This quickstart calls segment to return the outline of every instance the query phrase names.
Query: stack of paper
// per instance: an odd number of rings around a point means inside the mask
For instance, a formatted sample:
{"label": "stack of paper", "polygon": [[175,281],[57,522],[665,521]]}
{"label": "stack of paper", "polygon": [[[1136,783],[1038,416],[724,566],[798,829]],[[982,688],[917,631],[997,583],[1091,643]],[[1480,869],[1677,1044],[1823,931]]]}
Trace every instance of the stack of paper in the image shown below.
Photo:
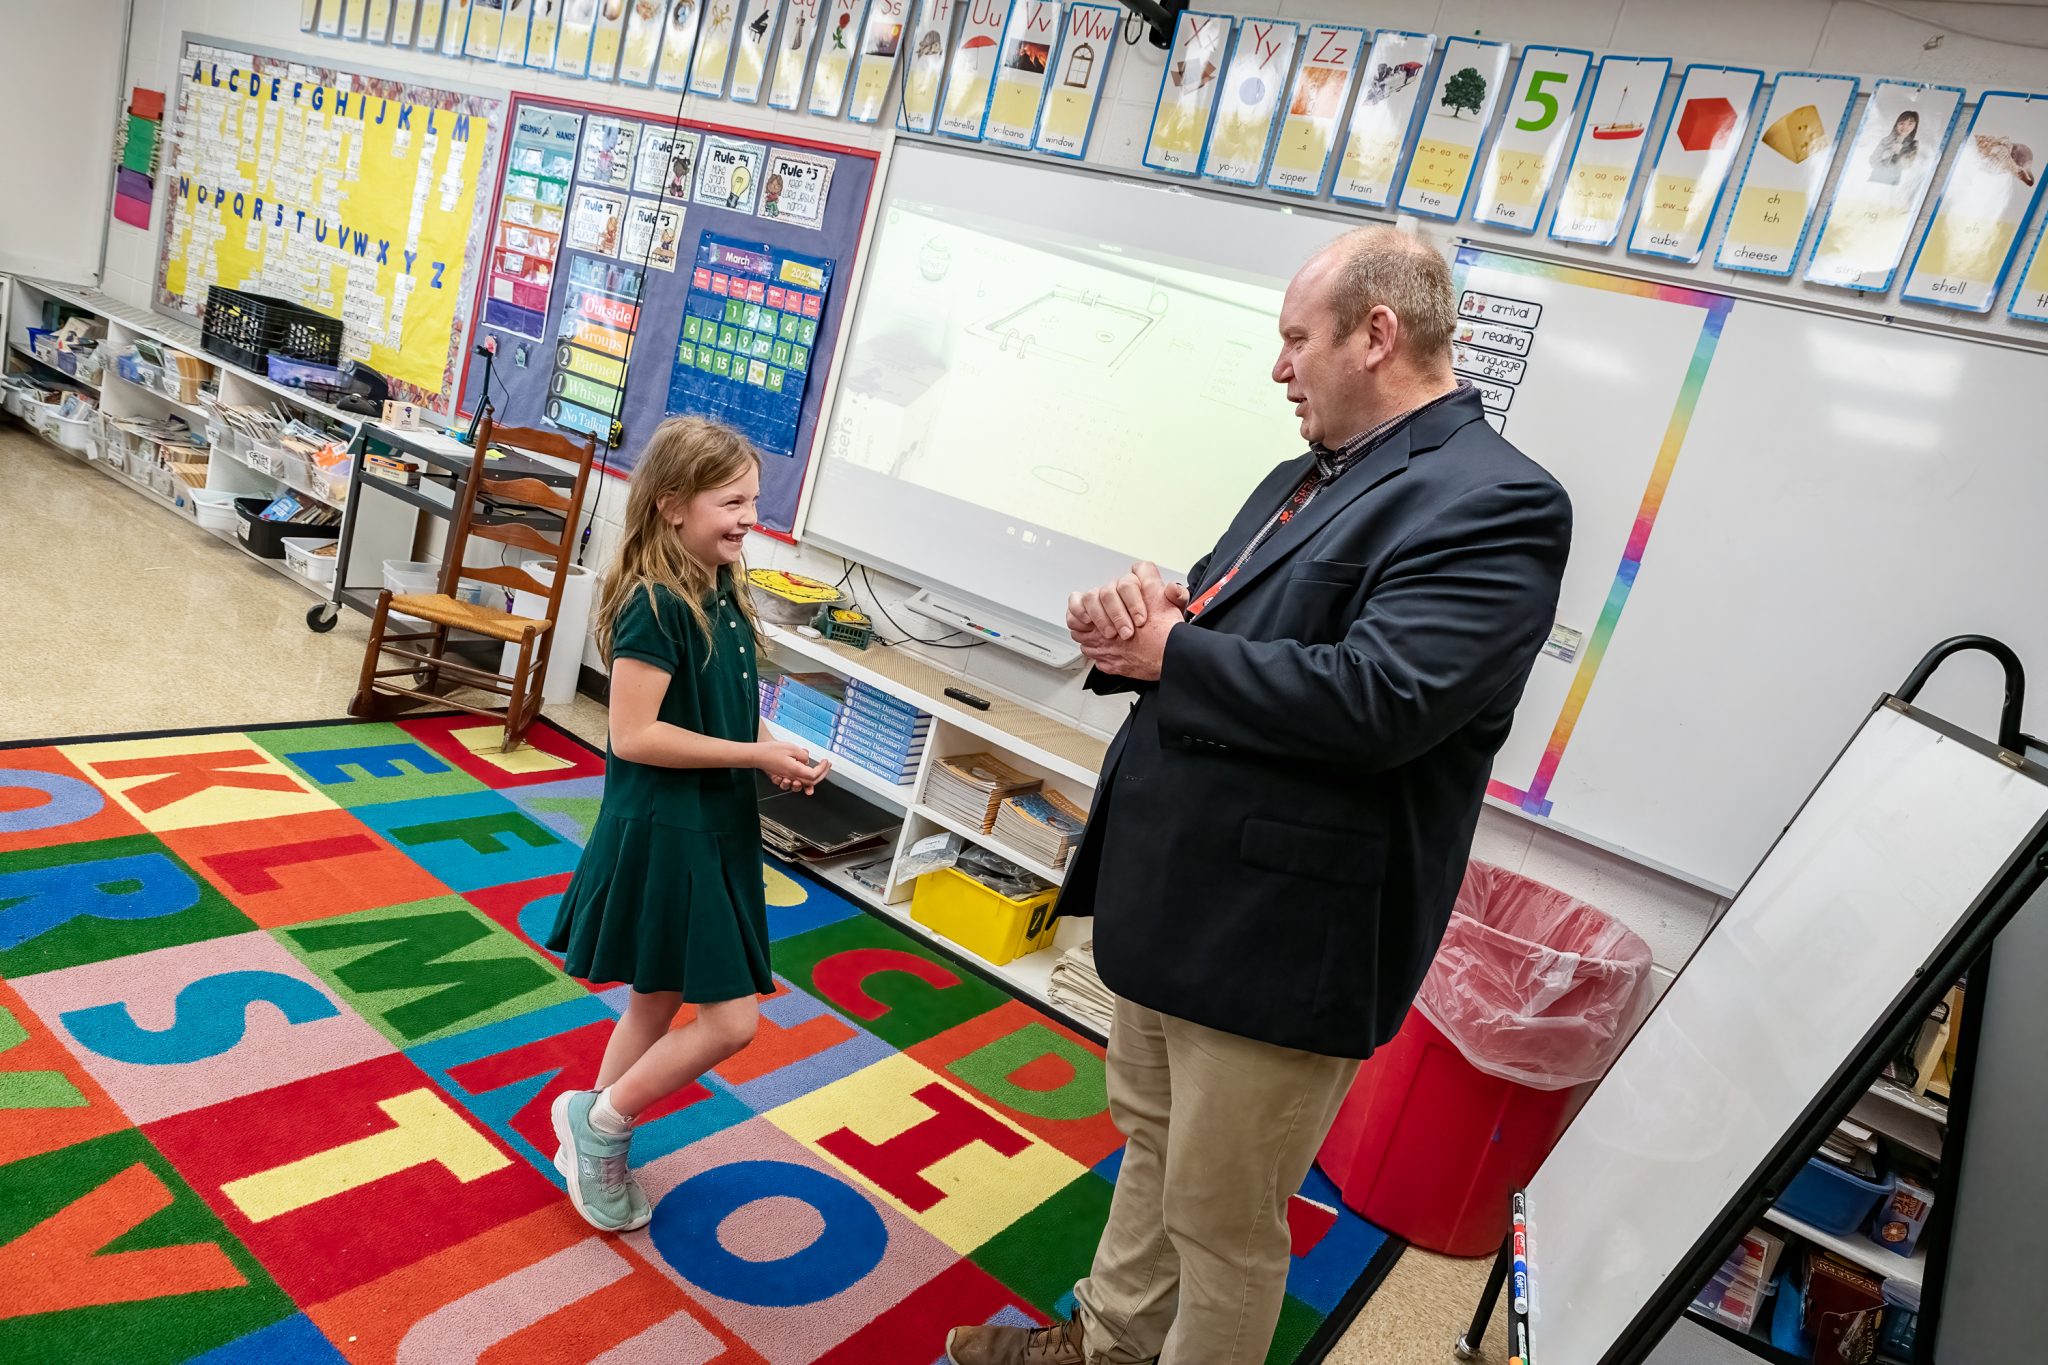
{"label": "stack of paper", "polygon": [[928,789],[929,801],[934,808],[966,823],[985,835],[993,830],[1001,803],[1009,797],[1040,790],[1042,781],[985,752],[941,758],[934,767]]}
{"label": "stack of paper", "polygon": [[1056,869],[1063,869],[1079,841],[1087,814],[1054,790],[1028,793],[1001,801],[992,832],[1013,849]]}
{"label": "stack of paper", "polygon": [[1878,1146],[1872,1130],[1849,1119],[1843,1119],[1827,1138],[1818,1154],[1821,1158],[1866,1180],[1876,1180]]}
{"label": "stack of paper", "polygon": [[1105,1034],[1109,1031],[1114,1011],[1114,998],[1097,975],[1091,939],[1064,952],[1051,972],[1047,993],[1051,1004]]}

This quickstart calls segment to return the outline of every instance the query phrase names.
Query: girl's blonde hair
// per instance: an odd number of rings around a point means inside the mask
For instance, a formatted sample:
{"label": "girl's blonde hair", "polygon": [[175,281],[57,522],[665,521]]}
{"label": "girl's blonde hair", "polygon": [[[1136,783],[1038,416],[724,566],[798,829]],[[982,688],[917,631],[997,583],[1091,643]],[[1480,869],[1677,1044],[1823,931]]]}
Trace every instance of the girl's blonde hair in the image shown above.
{"label": "girl's blonde hair", "polygon": [[[718,586],[719,567],[702,562],[688,550],[679,531],[662,515],[662,502],[687,503],[702,492],[726,486],[759,466],[759,455],[746,438],[729,427],[698,417],[676,417],[663,422],[649,440],[631,477],[621,542],[598,603],[597,643],[608,668],[612,661],[613,633],[619,614],[635,590],[647,593],[650,607],[658,609],[655,587],[667,587],[684,603],[709,644],[712,626],[704,604]],[[731,565],[735,603],[752,630],[756,618],[745,584],[744,561]]]}

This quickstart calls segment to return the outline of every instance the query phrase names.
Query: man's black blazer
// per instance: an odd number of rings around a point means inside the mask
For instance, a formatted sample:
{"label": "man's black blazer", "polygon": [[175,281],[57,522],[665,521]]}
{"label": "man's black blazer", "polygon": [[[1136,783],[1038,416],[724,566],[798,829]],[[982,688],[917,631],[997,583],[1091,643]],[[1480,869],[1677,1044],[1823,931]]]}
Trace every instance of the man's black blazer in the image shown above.
{"label": "man's black blazer", "polygon": [[[1095,917],[1094,949],[1104,984],[1132,1002],[1221,1030],[1315,1053],[1363,1058],[1398,1031],[1445,929],[1467,860],[1490,770],[1554,614],[1571,535],[1571,505],[1560,484],[1484,422],[1479,398],[1468,390],[1414,416],[1280,527],[1198,618],[1171,630],[1157,684],[1092,673],[1091,690],[1140,694],[1108,753],[1088,826],[1064,885],[1062,914]],[[1313,465],[1306,455],[1272,471],[1189,581],[1195,595],[1224,570]]]}

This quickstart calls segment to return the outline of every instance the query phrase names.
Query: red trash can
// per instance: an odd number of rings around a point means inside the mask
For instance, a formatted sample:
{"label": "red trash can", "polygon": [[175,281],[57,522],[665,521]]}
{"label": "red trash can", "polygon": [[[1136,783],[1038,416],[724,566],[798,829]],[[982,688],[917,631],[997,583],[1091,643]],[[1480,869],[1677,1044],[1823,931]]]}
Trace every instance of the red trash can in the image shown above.
{"label": "red trash can", "polygon": [[1376,1225],[1418,1246],[1456,1256],[1491,1255],[1507,1235],[1509,1195],[1532,1177],[1581,1102],[1627,1040],[1646,1009],[1651,953],[1640,937],[1594,907],[1528,878],[1476,861],[1469,867],[1446,935],[1401,1032],[1363,1065],[1317,1158],[1348,1206]]}

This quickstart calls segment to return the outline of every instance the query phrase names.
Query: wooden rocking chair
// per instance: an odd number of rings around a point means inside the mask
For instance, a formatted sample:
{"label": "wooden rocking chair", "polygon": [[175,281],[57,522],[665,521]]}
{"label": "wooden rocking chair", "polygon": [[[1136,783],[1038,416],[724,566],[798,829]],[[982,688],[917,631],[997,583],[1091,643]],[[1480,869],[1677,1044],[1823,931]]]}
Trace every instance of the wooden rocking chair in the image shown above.
{"label": "wooden rocking chair", "polygon": [[[595,456],[595,438],[586,436],[580,444],[559,433],[527,428],[495,427],[487,415],[477,430],[471,467],[458,492],[437,593],[395,595],[388,587],[380,592],[371,620],[370,637],[350,715],[381,720],[423,706],[445,706],[505,723],[501,753],[516,749],[543,706],[543,681],[556,637],[555,630]],[[486,453],[496,449],[510,456],[543,455],[573,465],[573,482],[567,495],[531,474],[493,478]],[[518,648],[511,672],[491,671],[447,656],[451,630],[471,632]],[[546,616],[535,618],[460,599],[457,589],[464,578],[546,598]],[[467,566],[466,549],[473,536],[544,556],[515,565]],[[456,700],[446,694],[467,687],[507,697],[502,710]],[[427,630],[389,634],[393,611],[427,623]],[[550,579],[542,582],[529,568],[552,568]],[[560,524],[552,536],[533,523]],[[562,645],[580,650],[581,640]]]}

